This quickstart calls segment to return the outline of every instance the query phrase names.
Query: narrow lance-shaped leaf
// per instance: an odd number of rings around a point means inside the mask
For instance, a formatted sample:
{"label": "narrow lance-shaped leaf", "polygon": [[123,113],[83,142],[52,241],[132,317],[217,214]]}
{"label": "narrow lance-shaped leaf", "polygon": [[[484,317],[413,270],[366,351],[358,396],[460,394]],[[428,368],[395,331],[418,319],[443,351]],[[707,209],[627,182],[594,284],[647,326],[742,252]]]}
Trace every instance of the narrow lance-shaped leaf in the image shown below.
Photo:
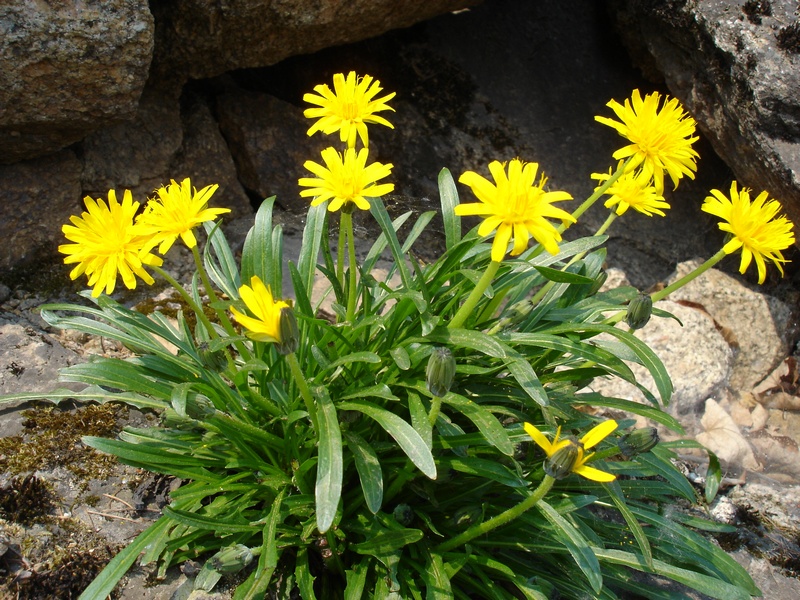
{"label": "narrow lance-shaped leaf", "polygon": [[327,531],[333,523],[341,496],[343,473],[342,440],[336,409],[326,389],[320,386],[314,389],[317,406],[317,419],[319,426],[318,461],[315,492],[317,513],[316,518],[318,530],[323,533]]}

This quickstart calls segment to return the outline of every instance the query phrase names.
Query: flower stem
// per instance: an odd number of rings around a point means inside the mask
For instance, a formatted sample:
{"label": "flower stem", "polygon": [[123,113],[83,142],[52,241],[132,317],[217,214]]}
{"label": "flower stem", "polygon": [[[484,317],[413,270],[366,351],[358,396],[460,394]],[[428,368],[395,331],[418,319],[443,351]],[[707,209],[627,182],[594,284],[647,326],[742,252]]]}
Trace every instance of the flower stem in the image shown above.
{"label": "flower stem", "polygon": [[344,290],[344,268],[345,246],[345,231],[343,225],[344,213],[340,214],[338,241],[337,250],[337,267],[336,274],[340,287]]}
{"label": "flower stem", "polygon": [[555,481],[553,477],[546,475],[533,493],[518,504],[488,520],[472,527],[460,534],[436,547],[434,551],[439,553],[445,552],[470,541],[512,521],[534,506],[549,492]]}
{"label": "flower stem", "polygon": [[[225,310],[215,306],[219,301],[205,269],[197,245],[191,248],[197,270],[200,275],[202,283],[209,298],[210,303],[214,309],[220,322],[228,335],[232,337],[236,336],[236,332]],[[240,356],[246,361],[251,358],[251,354],[245,345],[241,342],[236,342],[235,345]]]}
{"label": "flower stem", "polygon": [[495,261],[491,261],[487,267],[483,275],[456,314],[448,325],[448,328],[457,328],[461,327],[466,319],[472,312],[486,289],[492,281],[494,276],[502,263]]}
{"label": "flower stem", "polygon": [[[597,231],[593,236],[598,236],[603,235],[610,226],[618,216],[613,210],[611,212],[606,220],[603,224]],[[581,256],[585,255],[585,251]]]}
{"label": "flower stem", "polygon": [[343,210],[341,215],[340,228],[345,234],[348,253],[349,279],[347,304],[346,317],[346,321],[352,322],[355,314],[357,295],[357,269],[355,249],[355,243],[353,235],[352,213]]}
{"label": "flower stem", "polygon": [[315,404],[307,382],[294,352],[286,355],[292,374],[305,404],[310,419],[316,433],[319,433]]}
{"label": "flower stem", "polygon": [[726,255],[723,249],[718,252],[697,268],[673,283],[659,291],[652,294],[651,298],[654,303],[666,297],[673,292],[687,284],[722,260]]}
{"label": "flower stem", "polygon": [[[615,172],[584,201],[571,215],[577,221],[579,217],[583,214],[606,192],[608,188],[620,178],[625,171],[631,159],[630,158],[619,166]],[[569,225],[563,222],[558,228],[558,232],[563,232]]]}
{"label": "flower stem", "polygon": [[150,267],[170,284],[181,296],[184,301],[195,313],[199,321],[202,323],[212,340],[220,338],[220,336],[202,309],[202,307],[197,305],[191,295],[185,290],[181,284],[160,267],[156,266]]}

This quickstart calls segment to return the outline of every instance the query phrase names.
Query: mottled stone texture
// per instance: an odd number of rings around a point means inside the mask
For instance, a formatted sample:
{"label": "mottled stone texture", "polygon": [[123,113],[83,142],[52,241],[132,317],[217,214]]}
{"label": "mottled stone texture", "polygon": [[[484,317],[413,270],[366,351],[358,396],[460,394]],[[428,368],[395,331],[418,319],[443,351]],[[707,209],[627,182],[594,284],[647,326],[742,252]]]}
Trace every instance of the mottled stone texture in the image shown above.
{"label": "mottled stone texture", "polygon": [[108,124],[132,117],[146,83],[154,46],[154,23],[146,0],[90,0],[86,2],[47,2],[32,0],[13,0],[0,3],[0,163],[9,163],[53,152],[82,139],[89,133]]}
{"label": "mottled stone texture", "polygon": [[780,41],[789,28],[798,26],[797,2],[793,0],[773,0],[769,3],[745,6],[744,1],[712,0],[691,3],[684,0],[611,0],[610,4],[620,31],[634,60],[651,76],[663,78],[672,93],[681,100],[697,121],[717,152],[733,170],[740,183],[759,192],[764,189],[783,203],[787,215],[800,226],[800,58],[799,49]]}
{"label": "mottled stone texture", "polygon": [[271,65],[289,56],[311,53],[324,48],[374,37],[390,30],[405,27],[443,13],[476,4],[481,0],[250,0],[246,2],[231,2],[211,0],[172,0],[153,3],[158,38],[154,70],[163,78],[202,78],[214,76],[233,69]]}

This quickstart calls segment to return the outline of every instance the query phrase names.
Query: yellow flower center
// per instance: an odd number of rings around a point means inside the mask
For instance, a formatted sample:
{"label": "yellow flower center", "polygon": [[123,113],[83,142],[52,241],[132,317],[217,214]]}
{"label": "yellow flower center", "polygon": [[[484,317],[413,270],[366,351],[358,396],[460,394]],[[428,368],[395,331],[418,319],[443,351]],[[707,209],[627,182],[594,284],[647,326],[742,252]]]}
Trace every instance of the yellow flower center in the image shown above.
{"label": "yellow flower center", "polygon": [[355,101],[351,101],[347,102],[341,102],[341,118],[344,120],[354,121],[361,113],[358,103]]}

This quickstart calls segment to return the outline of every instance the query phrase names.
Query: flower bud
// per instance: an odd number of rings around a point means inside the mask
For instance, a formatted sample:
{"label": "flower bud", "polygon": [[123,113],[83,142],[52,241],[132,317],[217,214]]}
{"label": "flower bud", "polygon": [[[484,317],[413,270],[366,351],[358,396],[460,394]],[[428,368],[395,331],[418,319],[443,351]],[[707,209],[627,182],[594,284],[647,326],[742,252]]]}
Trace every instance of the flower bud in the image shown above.
{"label": "flower bud", "polygon": [[569,439],[570,443],[562,447],[546,459],[543,466],[545,473],[555,479],[562,479],[568,476],[572,471],[579,459],[582,451],[578,442],[573,439]]}
{"label": "flower bud", "polygon": [[222,549],[213,556],[210,560],[211,566],[218,572],[224,574],[232,574],[240,571],[251,563],[253,559],[253,555],[251,551],[248,547],[241,544],[227,547]]}
{"label": "flower bud", "polygon": [[644,453],[649,451],[657,445],[659,441],[659,435],[656,427],[643,427],[632,431],[620,437],[618,441],[618,447],[625,458],[629,459],[639,454]]}
{"label": "flower bud", "polygon": [[637,297],[630,301],[626,315],[625,320],[629,327],[634,330],[640,329],[646,325],[650,318],[652,311],[652,300],[650,296],[646,294],[640,293]]}
{"label": "flower bud", "polygon": [[204,341],[198,344],[198,352],[201,363],[207,368],[219,373],[220,372],[224,371],[227,366],[227,360],[223,351],[222,350],[212,351],[207,342]]}
{"label": "flower bud", "polygon": [[211,400],[205,396],[197,394],[197,395],[187,397],[185,408],[186,415],[191,418],[197,420],[202,420],[215,414],[216,410]]}
{"label": "flower bud", "polygon": [[412,523],[414,515],[412,508],[406,503],[401,503],[396,506],[393,512],[393,516],[397,522],[405,527],[407,527]]}
{"label": "flower bud", "polygon": [[426,381],[428,390],[436,397],[442,397],[446,395],[450,389],[454,380],[456,364],[455,360],[450,350],[445,347],[437,347],[431,354],[427,365],[426,374]]}
{"label": "flower bud", "polygon": [[296,351],[299,344],[299,332],[297,323],[293,308],[286,306],[280,309],[279,325],[280,341],[276,346],[278,353],[282,355],[286,355]]}

